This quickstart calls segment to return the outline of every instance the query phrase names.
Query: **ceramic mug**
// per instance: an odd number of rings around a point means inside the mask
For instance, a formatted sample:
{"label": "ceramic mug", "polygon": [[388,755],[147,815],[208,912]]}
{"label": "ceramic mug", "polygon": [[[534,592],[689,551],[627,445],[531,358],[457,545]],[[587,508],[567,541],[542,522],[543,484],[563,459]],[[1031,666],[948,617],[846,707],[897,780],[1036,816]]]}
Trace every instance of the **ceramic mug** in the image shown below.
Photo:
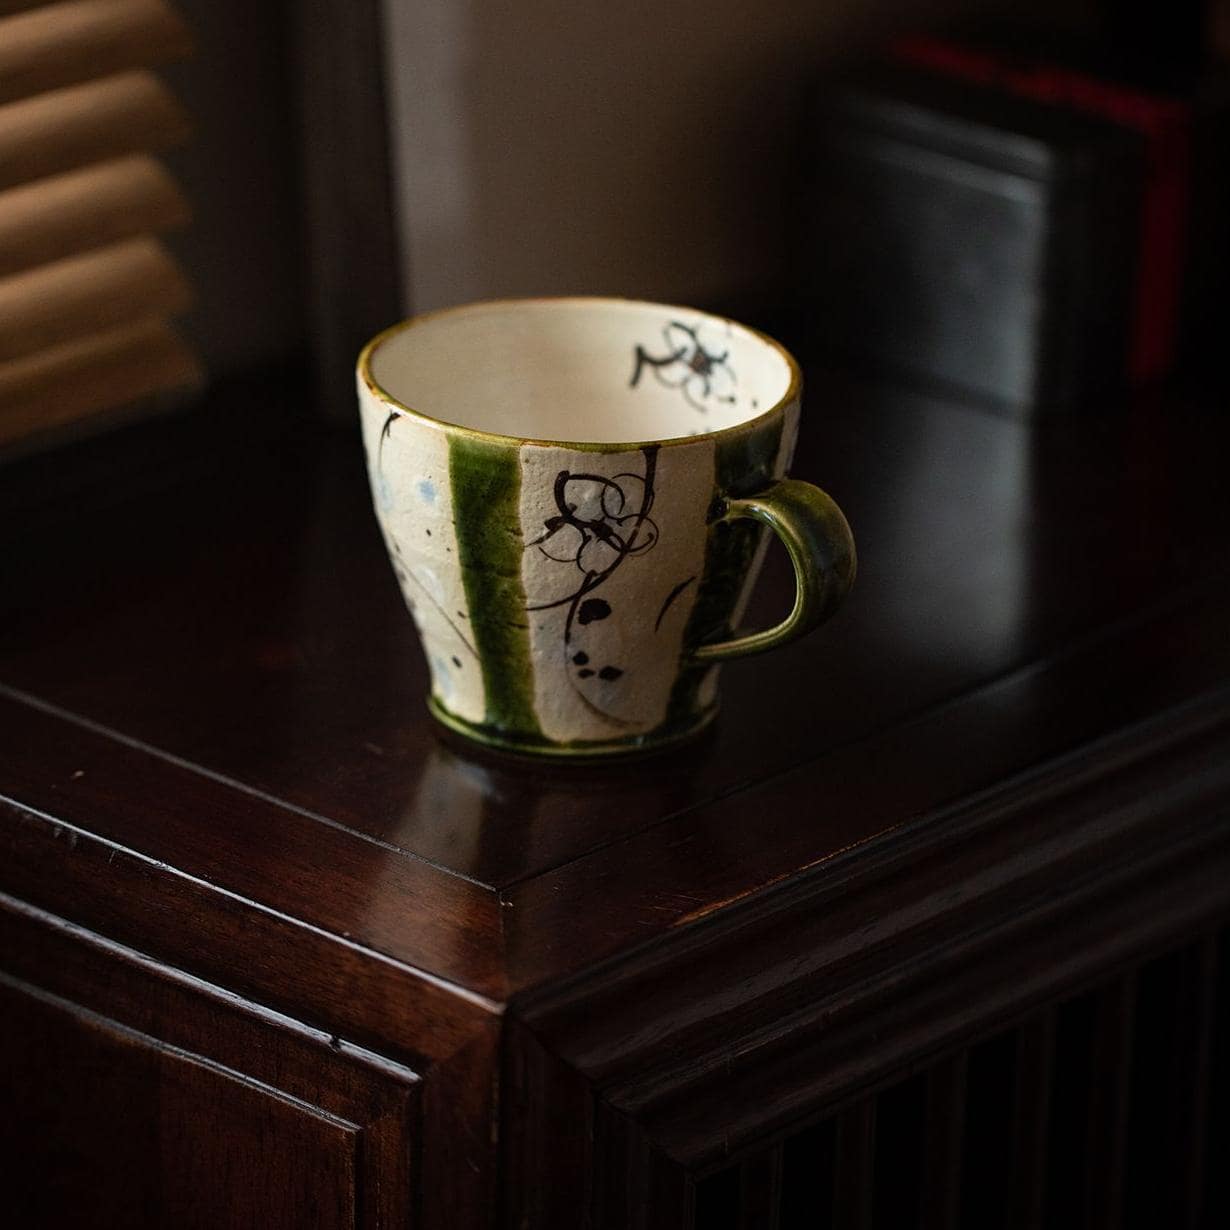
{"label": "ceramic mug", "polygon": [[[535,754],[588,755],[655,748],[689,737],[716,714],[718,663],[785,644],[828,618],[852,584],[856,557],[848,525],[834,502],[815,486],[785,477],[798,432],[799,368],[784,347],[749,328],[697,310],[615,299],[569,298],[487,302],[425,314],[387,329],[367,345],[358,360],[358,395],[374,505],[390,557],[430,665],[432,713],[445,725],[489,745]],[[798,588],[793,610],[780,626],[734,636],[764,555],[766,524],[781,538],[793,563]]]}

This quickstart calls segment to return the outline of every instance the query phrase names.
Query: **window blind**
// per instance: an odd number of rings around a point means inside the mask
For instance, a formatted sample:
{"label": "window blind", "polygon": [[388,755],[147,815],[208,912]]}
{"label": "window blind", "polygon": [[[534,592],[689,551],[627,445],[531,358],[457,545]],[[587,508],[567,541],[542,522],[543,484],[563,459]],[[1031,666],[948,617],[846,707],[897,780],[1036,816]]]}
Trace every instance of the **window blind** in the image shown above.
{"label": "window blind", "polygon": [[189,34],[180,16],[163,0],[0,0],[0,451],[76,425],[102,425],[136,406],[200,383],[200,362],[171,322],[191,304],[191,286],[161,237],[189,222],[190,210],[181,190],[156,155],[186,139],[190,123],[181,105],[152,69],[190,53]]}

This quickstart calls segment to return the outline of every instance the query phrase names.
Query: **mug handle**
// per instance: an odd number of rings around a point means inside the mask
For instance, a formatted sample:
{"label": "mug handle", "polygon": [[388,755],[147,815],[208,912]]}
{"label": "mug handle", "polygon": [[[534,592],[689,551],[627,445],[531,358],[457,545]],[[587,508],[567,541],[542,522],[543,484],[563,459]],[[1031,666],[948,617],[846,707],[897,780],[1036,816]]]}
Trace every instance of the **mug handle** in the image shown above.
{"label": "mug handle", "polygon": [[784,544],[793,566],[797,583],[794,607],[782,622],[771,628],[720,642],[699,645],[690,656],[699,663],[716,663],[773,649],[797,639],[831,617],[851,587],[856,573],[856,552],[849,525],[836,503],[822,490],[806,482],[789,478],[779,480],[758,495],[729,499],[722,521],[750,518],[769,526]]}

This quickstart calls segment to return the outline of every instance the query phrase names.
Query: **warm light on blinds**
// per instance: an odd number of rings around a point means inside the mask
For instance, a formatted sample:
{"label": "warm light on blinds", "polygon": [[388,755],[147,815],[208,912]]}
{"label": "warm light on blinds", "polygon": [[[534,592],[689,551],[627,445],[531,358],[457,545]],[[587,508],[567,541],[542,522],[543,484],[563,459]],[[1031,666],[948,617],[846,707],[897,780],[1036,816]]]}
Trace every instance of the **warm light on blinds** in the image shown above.
{"label": "warm light on blinds", "polygon": [[93,164],[76,171],[50,177],[0,193],[0,278],[76,253],[138,235],[158,233],[185,225],[189,216],[188,205],[174,180],[156,160],[147,156],[131,156]]}
{"label": "warm light on blinds", "polygon": [[186,224],[190,210],[173,178],[153,156],[186,138],[189,127],[184,110],[151,68],[188,53],[190,40],[183,22],[163,0],[63,0],[57,4],[0,0],[0,448],[77,421],[120,411],[133,403],[194,385],[201,379],[198,361],[168,322],[191,302],[190,284],[157,236]]}

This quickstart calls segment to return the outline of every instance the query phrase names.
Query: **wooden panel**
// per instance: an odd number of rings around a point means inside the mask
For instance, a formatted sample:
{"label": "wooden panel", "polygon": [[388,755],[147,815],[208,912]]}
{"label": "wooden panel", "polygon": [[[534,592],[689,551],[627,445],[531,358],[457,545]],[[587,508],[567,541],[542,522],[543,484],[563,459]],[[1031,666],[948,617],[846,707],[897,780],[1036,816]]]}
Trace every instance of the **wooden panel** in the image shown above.
{"label": "wooden panel", "polygon": [[1129,1095],[1136,1002],[1136,981],[1129,974],[1096,993],[1087,1146],[1082,1152],[1090,1174],[1097,1177],[1086,1190],[1085,1225],[1111,1230],[1122,1225],[1129,1107]]}
{"label": "wooden panel", "polygon": [[[1126,771],[1117,784],[1122,810],[1102,793],[1044,797],[1028,812],[1003,811],[1006,863],[990,852],[993,829],[985,823],[937,857],[933,884],[924,858],[902,849],[901,879],[886,879],[882,895],[854,879],[831,878],[825,892],[807,900],[798,882],[779,910],[748,910],[747,931],[712,935],[713,947],[684,944],[649,950],[618,979],[608,967],[602,982],[582,983],[520,1006],[545,1042],[591,1078],[614,1108],[633,1119],[661,1152],[683,1166],[703,1170],[806,1117],[967,1036],[975,1018],[984,1029],[1013,1019],[1160,944],[1169,945],[1229,909],[1230,851],[1225,824],[1211,819],[1224,804],[1225,736],[1192,753],[1192,769],[1155,764],[1152,789]],[[1000,1096],[980,1111],[981,1128],[1010,1141],[1006,1116],[1013,1100],[1011,1045],[992,1067],[1005,1073]],[[1077,1132],[1067,1145],[1051,1131],[1052,1144],[1074,1159],[1085,1155],[1089,1099],[1079,1093],[1080,1081],[1066,1077],[1076,1108],[1053,1107]],[[977,1167],[998,1174],[992,1224],[1001,1224],[1010,1177],[1006,1143],[994,1154],[976,1156]],[[996,892],[979,907],[962,886],[965,858],[996,883]],[[1220,780],[1221,797],[1182,799],[1185,785]],[[1007,869],[1014,859],[1045,858],[1021,879],[1019,897]],[[955,911],[947,916],[912,913],[921,899]],[[1078,1183],[1056,1207],[1081,1207],[1085,1191]],[[1092,1042],[1067,1068],[1091,1071]],[[1070,841],[1082,845],[1082,831],[1092,841],[1083,854],[1059,852]],[[1058,846],[1033,826],[1052,826]],[[810,960],[817,961],[814,982],[805,971]]]}
{"label": "wooden panel", "polygon": [[782,1146],[773,1146],[761,1152],[743,1163],[739,1169],[738,1230],[780,1230],[781,1196],[783,1159]]}
{"label": "wooden panel", "polygon": [[19,1178],[14,1200],[26,1226],[74,1225],[70,1209],[97,1208],[100,1226],[402,1225],[412,1196],[406,1164],[416,1124],[417,1076],[406,1069],[251,1005],[0,895],[0,992],[6,1096],[2,1148],[6,1172]]}
{"label": "wooden panel", "polygon": [[833,1201],[835,1156],[835,1123],[830,1120],[790,1136],[783,1147],[783,1181],[782,1185],[781,1230],[811,1230],[830,1221]]}
{"label": "wooden panel", "polygon": [[[771,1048],[761,1063],[753,1063],[751,1048],[720,1084],[697,1079],[689,1098],[676,1088],[674,1106],[668,1099],[644,1110],[642,1121],[662,1149],[685,1164],[707,1165],[725,1141],[742,1146],[778,1129],[782,1121],[827,1104],[874,1074],[916,1061],[921,1050],[952,1045],[970,1024],[969,1004],[977,1002],[979,1019],[988,1024],[1012,1018],[1060,991],[1085,982],[1108,964],[1119,964],[1157,935],[1172,943],[1225,909],[1224,886],[1230,867],[1224,857],[1207,869],[1192,867],[1188,876],[1174,882],[1174,892],[1189,894],[1189,901],[1168,917],[1159,913],[1157,929],[1130,929],[1132,915],[1126,905],[1105,913],[1094,928],[1081,931],[1081,948],[1073,951],[1035,935],[1035,943],[1016,953],[1017,968],[1033,970],[1031,977],[1016,984],[1005,977],[986,982],[989,954],[968,955],[971,982],[963,984],[954,968],[943,974],[935,969],[929,990],[906,1006],[899,983],[895,1011],[886,1004],[846,1030],[821,1030],[776,1053]],[[1163,893],[1147,897],[1155,911],[1165,906]],[[632,1095],[640,1103],[646,1095],[639,1088]],[[901,1031],[888,1028],[890,1021],[901,1022]],[[830,1000],[816,1015],[836,1007]],[[706,1067],[698,1062],[698,1079]]]}
{"label": "wooden panel", "polygon": [[75,1017],[68,1006],[37,999],[29,988],[0,977],[0,1027],[5,1059],[3,1089],[7,1112],[0,1120],[0,1150],[12,1200],[21,1223],[51,1227],[72,1225],[84,1208],[95,1209],[105,1226],[148,1225],[157,1200],[158,1111],[159,1054],[149,1040],[118,1033],[96,1018]]}
{"label": "wooden panel", "polygon": [[929,1082],[930,1073],[918,1073],[876,1094],[876,1134],[875,1145],[877,1182],[873,1207],[873,1230],[898,1230],[902,1227],[920,1228],[928,1225],[923,1219],[925,1188],[933,1158],[943,1167],[946,1160],[942,1146],[933,1152],[931,1146],[934,1138],[950,1139],[959,1133],[959,1116],[944,1116],[940,1098],[933,1096],[942,1088],[952,1088],[955,1064],[946,1064],[938,1082]]}
{"label": "wooden panel", "polygon": [[872,1230],[876,1173],[875,1134],[876,1105],[874,1099],[865,1099],[841,1115],[836,1124],[836,1144],[834,1182],[833,1225],[840,1230]]}
{"label": "wooden panel", "polygon": [[[1124,661],[1143,661],[1155,645],[1209,647],[1217,643],[1230,588],[1219,584],[1217,594],[1147,625],[1129,625],[1068,656],[1054,678],[1031,667],[894,729],[887,741],[877,736],[835,752],[814,764],[695,810],[684,810],[628,840],[538,875],[506,892],[517,908],[510,915],[509,951],[515,984],[531,986],[565,976],[585,963],[647,939],[650,932],[669,933],[798,874],[832,875],[860,844],[884,850],[909,798],[914,817],[936,813],[968,792],[989,791],[1008,778],[1028,792],[1031,769],[1068,749],[1072,765],[1096,766],[1097,756],[1069,750],[1099,732],[1107,690],[1121,683]],[[1217,654],[1225,663],[1171,661],[1174,673],[1159,675],[1180,694],[1190,686],[1200,690],[1230,664],[1230,638],[1221,637]],[[612,909],[587,929],[582,904],[601,890]],[[1004,712],[1030,715],[1012,743],[1001,720]],[[1209,704],[1219,711],[1225,700],[1214,694]],[[954,745],[964,749],[961,758],[950,755]],[[885,773],[886,756],[895,768]],[[703,861],[690,853],[705,850]]]}
{"label": "wooden panel", "polygon": [[[426,1062],[444,1060],[482,1034],[491,1009],[432,978],[416,977],[414,971],[307,924],[296,923],[237,894],[205,888],[188,877],[162,875],[157,863],[59,826],[44,833],[45,819],[14,825],[15,811],[0,803],[6,826],[6,883],[30,899],[65,908],[59,892],[71,898],[75,918],[154,955],[178,953],[191,968],[208,978],[290,1013],[308,1014],[313,1025],[402,1057],[419,1056]],[[38,886],[38,871],[55,874],[56,886]]]}
{"label": "wooden panel", "polygon": [[[741,1168],[735,1164],[703,1179],[697,1188],[694,1216],[694,1230],[737,1230],[740,1211]],[[818,1221],[808,1223],[808,1226],[825,1224]]]}
{"label": "wooden panel", "polygon": [[[125,845],[99,839],[65,822],[0,803],[6,853],[0,874],[11,891],[154,954],[162,954],[221,984],[397,1060],[429,1065],[423,1098],[423,1226],[481,1226],[494,1199],[496,1137],[493,1127],[499,1024],[496,1004],[405,961],[450,966],[459,973],[499,970],[499,905],[484,891],[404,856],[132,747],[149,812],[117,802],[115,773],[122,771],[124,745],[68,723],[77,736],[57,744],[68,760],[47,777],[10,741],[5,748],[20,753],[44,803],[93,827],[124,835]],[[195,872],[174,871],[160,858],[131,848],[169,853],[169,844],[191,834],[203,861],[183,850]],[[176,817],[195,813],[194,793],[202,789],[212,796],[207,821],[180,829]],[[25,720],[7,725],[12,734],[39,739],[39,715],[32,709]],[[257,831],[271,864],[263,872],[246,841]],[[61,793],[61,785],[86,786],[79,810]],[[235,890],[259,877],[261,902]],[[333,882],[330,892],[316,892],[317,878],[326,869]],[[233,839],[244,845],[244,854],[220,850]],[[346,891],[347,865],[356,873]]]}
{"label": "wooden panel", "polygon": [[1013,1119],[1012,1172],[1007,1196],[1008,1224],[1011,1230],[1028,1230],[1041,1226],[1046,1180],[1047,1134],[1053,1085],[1054,1017],[1048,1012],[1021,1026],[1017,1040],[1016,1086],[1013,1102]]}
{"label": "wooden panel", "polygon": [[149,67],[182,57],[192,50],[187,28],[177,14],[160,0],[66,0],[5,18],[0,25],[0,104],[39,93],[130,69]]}
{"label": "wooden panel", "polygon": [[[1230,735],[1219,701],[1214,700],[1130,733],[942,814],[932,815],[865,850],[848,852],[849,863],[831,863],[738,910],[728,909],[721,925],[679,936],[671,947],[647,947],[586,994],[569,987],[522,1003],[558,1022],[569,1033],[571,1055],[604,1081],[640,1076],[642,1033],[610,1029],[610,1019],[652,1000],[668,1022],[654,1036],[679,1050],[720,1037],[721,1017],[737,1024],[744,1016],[733,990],[753,999],[766,1016],[803,1013],[799,996],[805,979],[827,992],[836,970],[848,977],[877,951],[889,959],[917,942],[934,952],[941,926],[963,944],[976,942],[966,924],[995,901],[1000,922],[1024,921],[1027,910],[1061,909],[1061,885],[1085,892],[1089,860],[1102,871],[1096,890],[1113,895],[1119,875],[1134,879],[1136,859],[1165,858],[1168,841],[1177,855],[1182,834],[1218,847],[1225,844],[1225,824],[1218,817],[1230,790],[1230,766],[1225,752]],[[680,963],[687,964],[688,979],[679,979]],[[781,943],[787,930],[793,945]]]}
{"label": "wooden panel", "polygon": [[[1224,1117],[1226,1087],[1212,1076],[1230,1053],[1230,1034],[1218,1034],[1215,1019],[1221,938],[1210,932],[1036,1015],[945,1055],[915,1074],[841,1107],[828,1107],[819,1123],[761,1143],[698,1183],[696,1230],[730,1230],[747,1222],[810,1230],[866,1224],[881,1230],[1072,1226],[1219,1226],[1201,1165],[1204,1148],[1222,1149],[1221,1137],[1208,1131],[1210,1111]],[[1137,1146],[1127,1166],[1128,1123]],[[1052,1207],[1043,1212],[1044,1191]]]}
{"label": "wooden panel", "polygon": [[[374,526],[354,439],[291,426],[302,385],[268,383],[239,396],[191,451],[83,453],[88,497],[64,507],[74,465],[32,467],[17,485],[48,488],[36,518],[9,502],[0,618],[0,788],[20,804],[4,809],[0,876],[14,894],[375,1054],[422,1065],[424,1219],[470,1226],[489,1216],[499,1147],[510,1223],[630,1226],[680,1224],[712,1203],[710,1181],[826,1111],[842,1112],[936,1059],[1218,921],[1227,909],[1228,702],[1226,486],[1217,482],[1227,420],[1186,414],[1065,425],[1054,437],[910,402],[881,414],[859,402],[806,452],[816,477],[827,466],[862,505],[876,569],[844,625],[730,681],[728,721],[709,743],[655,763],[554,769],[458,751],[438,741],[419,707],[423,670]],[[800,1153],[784,1149],[780,1221],[791,1225]],[[1067,1048],[1060,1023],[1054,1071],[1092,1063],[1093,1046]],[[833,1196],[835,1146],[815,1154],[816,1187]],[[509,1049],[499,1082],[495,1068],[503,1028]]]}
{"label": "wooden panel", "polygon": [[920,1220],[923,1230],[938,1230],[955,1224],[959,1215],[964,1163],[963,1148],[965,1133],[967,1054],[962,1052],[932,1069],[927,1075],[926,1128],[924,1139],[925,1159],[922,1181]]}
{"label": "wooden panel", "polygon": [[[0,689],[0,720],[10,758],[6,790],[36,812],[18,816],[9,838],[15,851],[6,879],[38,905],[64,891],[39,873],[52,851],[66,854],[64,874],[82,885],[70,908],[116,910],[121,904],[102,882],[89,893],[86,865],[95,856],[104,867],[116,846],[157,868],[175,856],[177,874],[211,887],[218,898],[230,894],[314,928],[348,948],[373,952],[400,966],[457,983],[458,998],[483,1007],[501,990],[499,905],[489,892],[402,853],[225,783],[139,747],[111,742],[104,734],[13,700]],[[145,782],[144,810],[118,799],[117,784],[130,772]],[[315,877],[325,867],[330,873],[330,893],[317,894]],[[254,830],[263,834],[258,847],[250,844]]]}
{"label": "wooden panel", "polygon": [[37,994],[26,985],[0,980],[3,1053],[20,1077],[5,1098],[9,1118],[21,1122],[22,1138],[3,1142],[6,1171],[17,1180],[10,1205],[23,1226],[63,1227],[91,1208],[91,1224],[124,1227],[261,1225],[291,1229],[307,1224],[338,1228],[357,1224],[355,1201],[356,1130],[230,1072],[166,1048],[154,1040]]}
{"label": "wooden panel", "polygon": [[1230,1046],[1224,1041],[1230,1037],[1230,930],[1222,932],[1217,946],[1213,993],[1212,1037],[1221,1040],[1213,1055],[1208,1086],[1208,1155],[1205,1166],[1203,1191],[1199,1193],[1205,1225],[1219,1226],[1230,1224],[1230,1155],[1224,1143],[1230,1139]]}
{"label": "wooden panel", "polygon": [[1009,1214],[1008,1197],[1012,1158],[1016,1047],[1013,1033],[1006,1030],[976,1043],[968,1052],[962,1157],[961,1201],[958,1217],[959,1224],[984,1227],[988,1230],[1002,1230]]}
{"label": "wooden panel", "polygon": [[[610,1143],[591,1127],[595,1106],[594,1090],[579,1072],[561,1062],[516,1018],[507,1020],[501,1081],[501,1146],[506,1168],[517,1174],[535,1175],[544,1157],[550,1156],[555,1174],[552,1182],[506,1182],[501,1193],[503,1221],[507,1226],[564,1226],[577,1210],[591,1208],[595,1184],[626,1187],[626,1175],[611,1167],[609,1154],[602,1151],[602,1165],[595,1165],[595,1153]],[[525,1113],[534,1106],[552,1108],[549,1118]],[[560,1124],[587,1126],[582,1130],[555,1131]]]}
{"label": "wooden panel", "polygon": [[[1207,1148],[1214,1170],[1223,1170],[1227,1157],[1225,1140],[1209,1131],[1209,1100],[1226,1096],[1214,1087],[1210,1049],[1217,946],[1206,939],[1188,950],[1152,961],[1138,973],[1135,1060],[1129,1073],[1131,1106],[1125,1150],[1126,1176],[1123,1225],[1133,1228],[1155,1226],[1210,1226],[1220,1224],[1204,1206],[1204,1155]],[[1226,1049],[1226,1034],[1217,1039],[1219,1049]]]}
{"label": "wooden panel", "polygon": [[1187,1061],[1180,1071],[1178,1084],[1176,1141],[1179,1152],[1177,1163],[1180,1220],[1185,1230],[1197,1230],[1206,1216],[1205,1196],[1206,1178],[1209,1167],[1223,1164],[1212,1128],[1211,1102],[1215,1051],[1230,1051],[1230,1042],[1216,1034],[1214,1018],[1217,992],[1218,954],[1223,942],[1218,936],[1205,936],[1188,955],[1188,983],[1183,1015],[1184,1027],[1178,1046]]}

